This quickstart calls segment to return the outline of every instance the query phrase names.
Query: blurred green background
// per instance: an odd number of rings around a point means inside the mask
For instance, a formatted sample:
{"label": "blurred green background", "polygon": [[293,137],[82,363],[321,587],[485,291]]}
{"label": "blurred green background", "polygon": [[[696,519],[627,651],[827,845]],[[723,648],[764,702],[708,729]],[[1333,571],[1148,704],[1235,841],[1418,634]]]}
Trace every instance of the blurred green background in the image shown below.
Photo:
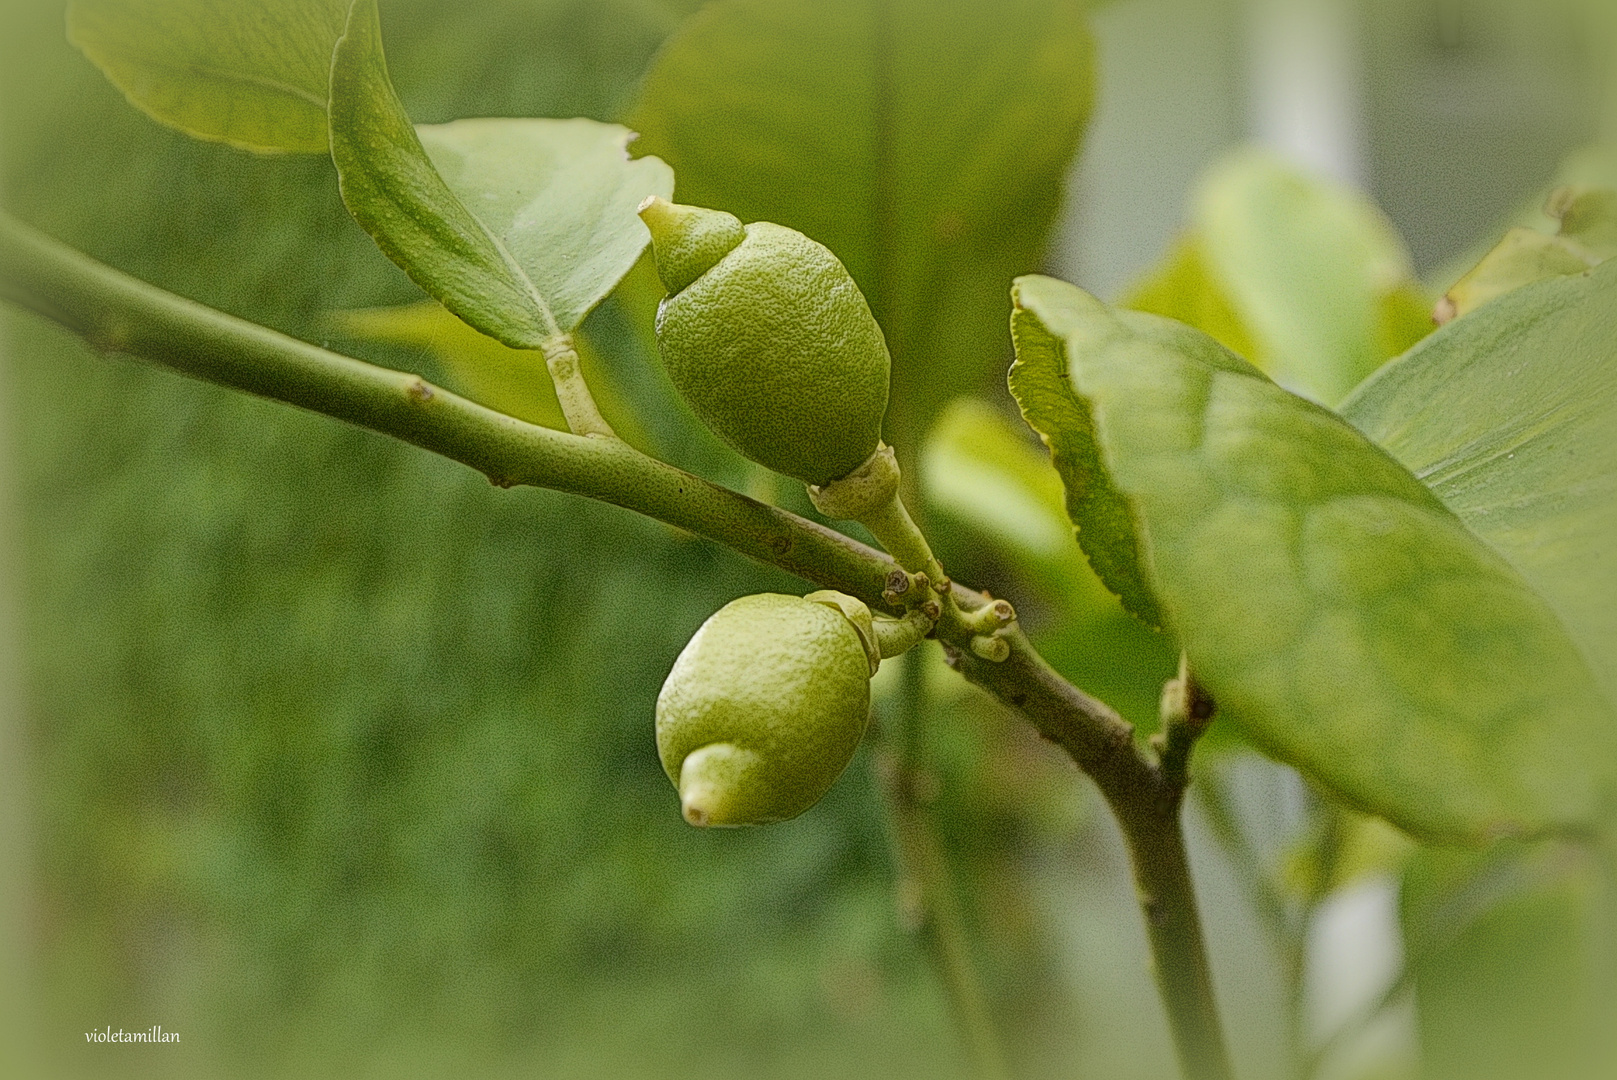
{"label": "blurred green background", "polygon": [[[6,590],[0,650],[7,924],[7,1050],[19,1074],[56,1076],[941,1077],[969,1072],[924,935],[915,934],[869,747],[818,809],[771,829],[704,833],[684,826],[651,740],[652,701],[672,659],[704,617],[737,594],[802,585],[653,521],[551,492],[497,491],[477,474],[376,436],[95,353],[39,320],[5,311],[1,464]],[[60,2],[0,0],[0,166],[8,211],[113,265],[204,303],[431,378],[452,378],[427,351],[334,338],[328,312],[414,301],[420,295],[344,213],[328,160],[256,157],[194,141],[149,122],[64,40]],[[926,811],[951,860],[981,978],[1022,1076],[1170,1076],[1171,1057],[1115,832],[1070,764],[927,658],[931,713],[918,753],[937,790]],[[1363,185],[1388,210],[1429,278],[1496,234],[1598,129],[1606,89],[1566,7],[1544,6],[1524,33],[1515,4],[1350,3],[1344,132],[1311,163]],[[1055,271],[1111,296],[1162,257],[1201,171],[1242,139],[1286,140],[1264,102],[1290,93],[1262,29],[1286,19],[1257,2],[1118,0],[1095,11],[1099,105],[1047,258]],[[416,121],[483,115],[625,117],[642,74],[697,0],[391,0],[382,5],[393,77]],[[1069,598],[1091,589],[1075,548],[1030,571],[950,513],[948,439],[926,462],[940,547],[959,576],[1012,596],[1058,666],[1146,722],[1172,646]],[[1195,809],[1191,832],[1220,990],[1243,1076],[1285,1076],[1286,969],[1215,825]],[[806,510],[802,496],[745,466],[687,420],[646,347],[644,305],[627,292],[592,315],[585,333],[650,447],[677,464]],[[1278,862],[1309,828],[1311,797],[1289,773],[1231,749],[1221,761],[1242,822]],[[955,389],[982,398],[958,409],[1004,410],[1003,356],[986,345]],[[1411,1025],[1394,1017],[1379,1049],[1341,1076],[1409,1075]],[[177,1047],[85,1046],[83,1031],[106,1026],[181,1032]],[[891,695],[877,694],[882,729],[901,729]]]}

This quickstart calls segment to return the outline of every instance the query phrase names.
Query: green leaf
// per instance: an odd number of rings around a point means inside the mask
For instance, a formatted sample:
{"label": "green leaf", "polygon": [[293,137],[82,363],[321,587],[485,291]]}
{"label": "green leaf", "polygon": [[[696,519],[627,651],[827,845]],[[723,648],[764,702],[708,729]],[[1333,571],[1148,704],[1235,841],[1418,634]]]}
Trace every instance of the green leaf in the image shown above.
{"label": "green leaf", "polygon": [[[1617,724],[1554,611],[1405,469],[1332,413],[1284,391],[1203,334],[1155,316],[1109,309],[1070,284],[1033,276],[1016,282],[1013,324],[1025,377],[1016,391],[1031,424],[1071,457],[1058,460],[1086,551],[1118,558],[1177,634],[1198,677],[1251,740],[1356,806],[1380,814],[1418,836],[1468,841],[1594,820],[1609,790]],[[1083,502],[1103,498],[1110,510],[1093,528],[1082,516]]]}
{"label": "green leaf", "polygon": [[1231,155],[1206,174],[1195,197],[1191,232],[1176,245],[1162,267],[1137,284],[1121,302],[1125,306],[1174,318],[1203,330],[1289,388],[1323,402],[1335,403],[1386,359],[1403,352],[1432,329],[1429,301],[1416,285],[1407,252],[1389,220],[1360,194],[1301,170],[1263,151],[1245,150]]}
{"label": "green leaf", "polygon": [[1082,549],[1098,577],[1119,598],[1126,609],[1153,628],[1164,622],[1143,564],[1133,507],[1114,483],[1097,441],[1091,401],[1078,393],[1066,370],[1066,346],[1056,329],[1025,313],[1018,298],[1027,285],[1038,293],[1043,279],[1021,278],[1013,295],[1012,335],[1017,355],[1008,375],[1009,387],[1025,418],[1049,448],[1053,464],[1065,488],[1067,511]]}
{"label": "green leaf", "polygon": [[350,0],[99,0],[73,0],[67,15],[69,37],[136,106],[158,121],[193,136],[260,152],[327,153],[327,93],[333,48],[344,27]]}
{"label": "green leaf", "polygon": [[1119,306],[1174,319],[1208,334],[1226,348],[1262,368],[1266,362],[1266,353],[1257,342],[1250,327],[1218,280],[1205,251],[1205,241],[1193,233],[1178,238],[1160,265],[1133,284],[1120,301]]}
{"label": "green leaf", "polygon": [[672,195],[673,177],[666,165],[655,159],[629,160],[625,147],[633,135],[622,127],[585,120],[472,120],[413,129],[388,78],[375,0],[357,0],[335,55],[331,79],[331,145],[345,204],[385,253],[431,295],[473,327],[515,349],[536,349],[572,331],[630,268],[650,237],[634,210],[648,194]]}
{"label": "green leaf", "polygon": [[475,119],[417,128],[424,148],[448,186],[501,242],[566,333],[572,331],[627,273],[649,241],[649,233],[635,211],[649,195],[672,197],[674,172],[658,158],[629,159],[627,148],[636,135],[624,127],[583,119]]}
{"label": "green leaf", "polygon": [[1343,407],[1343,415],[1426,483],[1469,527],[1500,552],[1557,611],[1610,700],[1617,701],[1617,490],[1617,263],[1615,259],[1594,271],[1527,285],[1448,325],[1369,381]]}
{"label": "green leaf", "polygon": [[1400,903],[1409,970],[1414,982],[1424,1076],[1434,1080],[1516,1080],[1525,1076],[1585,1080],[1608,1077],[1615,1047],[1610,1033],[1617,1031],[1609,916],[1614,895],[1610,875],[1596,854],[1571,842],[1557,841],[1534,845],[1503,843],[1486,852],[1422,849],[1404,874]]}
{"label": "green leaf", "polygon": [[680,178],[681,200],[797,228],[835,251],[864,290],[894,352],[894,387],[886,437],[907,454],[945,402],[991,378],[1009,353],[1004,322],[1004,282],[1039,266],[1066,174],[1091,108],[1093,50],[1081,0],[1015,0],[992,6],[961,0],[719,0],[700,11],[669,43],[649,74],[629,122],[644,134],[644,147],[671,162]]}

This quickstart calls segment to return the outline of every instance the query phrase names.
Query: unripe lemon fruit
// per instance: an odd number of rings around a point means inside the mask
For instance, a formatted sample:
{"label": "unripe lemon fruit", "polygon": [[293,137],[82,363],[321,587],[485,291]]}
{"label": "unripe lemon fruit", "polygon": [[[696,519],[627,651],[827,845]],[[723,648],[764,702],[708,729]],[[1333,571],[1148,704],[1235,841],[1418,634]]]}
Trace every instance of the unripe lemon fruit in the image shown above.
{"label": "unripe lemon fruit", "polygon": [[768,593],[743,597],[724,606],[703,624],[676,660],[655,705],[657,745],[663,767],[679,791],[685,818],[694,825],[726,827],[791,819],[816,804],[846,767],[866,730],[870,704],[871,648],[850,619],[834,604]]}
{"label": "unripe lemon fruit", "polygon": [[653,198],[640,211],[652,235],[659,275],[670,294],[659,306],[656,325],[661,356],[675,387],[714,433],[749,459],[809,484],[822,485],[846,476],[876,451],[888,397],[890,359],[883,335],[860,289],[832,252],[795,230],[762,221],[744,226],[732,215]]}

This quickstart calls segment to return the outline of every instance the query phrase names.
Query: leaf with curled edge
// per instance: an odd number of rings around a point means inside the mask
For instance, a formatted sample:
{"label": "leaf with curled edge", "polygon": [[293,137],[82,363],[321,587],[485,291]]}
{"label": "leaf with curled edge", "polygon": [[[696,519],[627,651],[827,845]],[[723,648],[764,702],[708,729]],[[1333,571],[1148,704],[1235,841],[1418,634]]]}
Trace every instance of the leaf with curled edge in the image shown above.
{"label": "leaf with curled edge", "polygon": [[1007,380],[1027,422],[1045,442],[1066,491],[1066,507],[1081,546],[1097,576],[1120,599],[1127,610],[1152,627],[1162,626],[1162,616],[1143,570],[1133,510],[1125,496],[1114,485],[1096,442],[1091,404],[1075,390],[1067,375],[1065,345],[1038,317],[1018,306],[1011,322],[1016,355]]}
{"label": "leaf with curled edge", "polygon": [[[1222,710],[1253,742],[1346,800],[1426,839],[1465,842],[1596,822],[1606,811],[1612,786],[1616,723],[1581,656],[1549,605],[1406,469],[1333,413],[1290,394],[1198,331],[1158,317],[1111,309],[1073,286],[1045,277],[1025,277],[1013,292],[1020,343],[1046,377],[1033,410],[1088,471],[1062,470],[1072,498],[1101,482],[1114,511],[1078,537],[1133,553],[1133,588],[1145,588]],[[1120,533],[1133,522],[1132,548]]]}

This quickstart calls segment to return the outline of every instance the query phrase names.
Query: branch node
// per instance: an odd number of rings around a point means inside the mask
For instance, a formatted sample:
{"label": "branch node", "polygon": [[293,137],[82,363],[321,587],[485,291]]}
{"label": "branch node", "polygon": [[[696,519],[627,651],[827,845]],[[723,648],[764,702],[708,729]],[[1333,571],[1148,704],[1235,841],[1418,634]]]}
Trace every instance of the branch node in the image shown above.
{"label": "branch node", "polygon": [[1187,657],[1182,653],[1177,677],[1165,683],[1160,704],[1161,730],[1149,740],[1157,754],[1162,777],[1176,797],[1182,793],[1188,782],[1189,759],[1196,741],[1203,735],[1216,710],[1216,704],[1211,696],[1197,683],[1189,669]]}

